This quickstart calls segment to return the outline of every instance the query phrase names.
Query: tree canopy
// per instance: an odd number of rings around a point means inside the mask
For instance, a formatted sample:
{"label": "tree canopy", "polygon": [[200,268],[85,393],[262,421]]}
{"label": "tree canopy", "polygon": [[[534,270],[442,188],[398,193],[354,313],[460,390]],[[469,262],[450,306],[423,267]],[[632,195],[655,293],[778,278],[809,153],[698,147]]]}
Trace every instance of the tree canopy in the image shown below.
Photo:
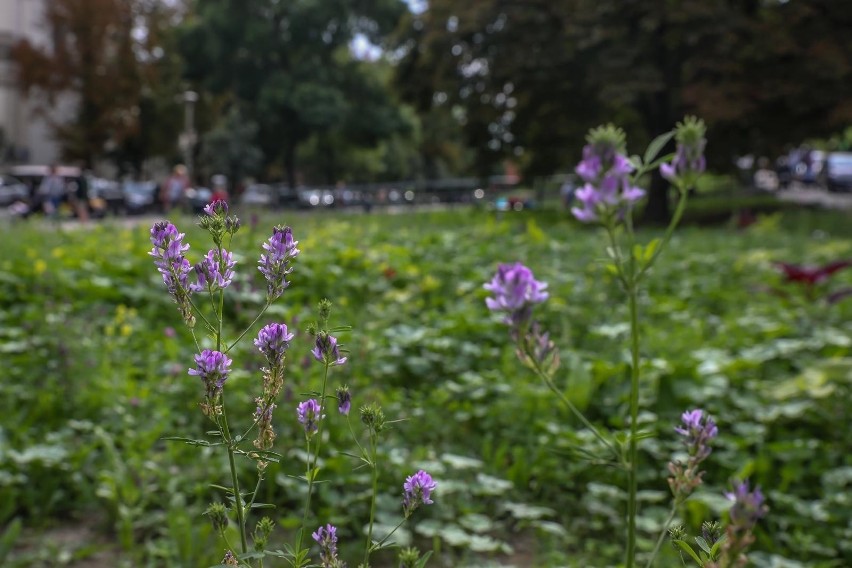
{"label": "tree canopy", "polygon": [[[686,113],[702,116],[708,124],[710,166],[719,169],[732,167],[733,157],[747,152],[770,156],[810,138],[835,135],[852,123],[852,49],[848,37],[852,16],[839,0],[668,0],[661,2],[610,0],[433,0],[415,14],[403,0],[186,0],[185,4],[152,0],[57,0],[48,4],[47,23],[58,43],[52,51],[24,44],[16,48],[23,85],[55,97],[68,90],[78,96],[79,110],[73,122],[56,127],[67,156],[87,160],[104,156],[136,164],[152,153],[173,153],[182,115],[175,96],[188,87],[201,93],[199,127],[217,132],[201,141],[224,140],[235,116],[256,127],[239,132],[260,152],[259,172],[297,182],[300,175],[325,184],[341,179],[493,173],[507,158],[517,163],[528,177],[572,170],[588,128],[608,121],[622,125],[635,145],[670,127]],[[654,180],[648,210],[658,220],[668,215],[665,185]],[[355,40],[374,45],[374,59],[354,57],[352,46]]]}

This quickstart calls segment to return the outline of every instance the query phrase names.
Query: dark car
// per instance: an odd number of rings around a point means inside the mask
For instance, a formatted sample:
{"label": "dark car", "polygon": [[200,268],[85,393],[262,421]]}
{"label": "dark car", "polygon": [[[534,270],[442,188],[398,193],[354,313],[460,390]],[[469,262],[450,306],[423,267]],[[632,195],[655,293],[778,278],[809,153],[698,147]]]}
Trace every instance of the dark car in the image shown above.
{"label": "dark car", "polygon": [[109,213],[115,215],[121,215],[127,212],[126,196],[118,182],[109,179],[87,176],[89,198],[90,202],[100,201],[98,209],[103,211],[104,214]]}
{"label": "dark car", "polygon": [[852,191],[852,152],[832,152],[827,155],[822,171],[822,182],[828,191],[836,192],[843,191]]}
{"label": "dark car", "polygon": [[21,202],[28,203],[30,197],[29,187],[19,179],[6,175],[0,175],[0,207],[5,207],[13,204],[17,202]]}

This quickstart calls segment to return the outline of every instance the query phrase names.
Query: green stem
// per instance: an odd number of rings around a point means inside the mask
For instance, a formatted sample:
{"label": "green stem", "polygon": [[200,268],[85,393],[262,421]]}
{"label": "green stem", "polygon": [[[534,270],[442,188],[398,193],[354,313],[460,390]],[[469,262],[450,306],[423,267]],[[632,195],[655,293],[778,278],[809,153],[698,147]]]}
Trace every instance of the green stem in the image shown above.
{"label": "green stem", "polygon": [[308,481],[308,494],[306,500],[305,510],[303,516],[302,528],[299,534],[299,540],[297,550],[301,552],[301,549],[311,501],[315,475],[314,470],[318,462],[318,458],[322,442],[323,412],[325,408],[325,398],[330,364],[326,363],[325,367],[320,399],[320,416],[316,419],[318,420],[316,436],[317,440],[315,451],[312,456],[310,449],[310,437],[308,440],[308,469],[307,473]]}
{"label": "green stem", "polygon": [[371,549],[376,550],[380,549],[389,538],[407,521],[407,518],[403,518],[389,533],[378,542],[377,541],[376,545]]}
{"label": "green stem", "polygon": [[[231,475],[234,504],[236,511],[239,528],[242,552],[243,554],[247,553],[248,549],[245,527],[245,522],[242,498],[240,491],[235,459],[235,447],[234,442],[231,438],[228,422],[225,409],[224,396],[222,397],[222,418],[220,426],[222,431],[223,439],[227,444],[229,464]],[[218,314],[218,323],[216,337],[216,350],[221,352],[222,338],[224,295],[224,288],[219,291]],[[221,247],[220,249],[220,259],[221,257]]]}
{"label": "green stem", "polygon": [[651,568],[656,557],[668,532],[668,528],[676,515],[678,508],[678,503],[674,502],[672,508],[672,509],[668,517],[664,523],[662,529],[646,566],[646,568]]}
{"label": "green stem", "polygon": [[548,375],[540,366],[533,356],[529,355],[529,360],[533,361],[535,370],[546,385],[586,428],[591,431],[593,435],[611,451],[618,461],[620,458],[620,454],[616,448],[597,429],[585,416],[556,386]]}
{"label": "green stem", "polygon": [[223,399],[222,404],[222,416],[221,427],[223,431],[223,437],[226,441],[228,449],[228,454],[231,477],[234,499],[234,506],[236,510],[241,542],[242,553],[246,553],[248,549],[245,527],[245,520],[241,493],[240,492],[235,460],[234,444],[231,438],[225,411]]}
{"label": "green stem", "polygon": [[270,306],[270,302],[268,300],[262,309],[259,313],[251,323],[236,339],[233,343],[226,348],[225,353],[228,353],[252,328],[257,322],[264,314]]}
{"label": "green stem", "polygon": [[626,568],[631,568],[634,564],[635,559],[636,537],[638,451],[637,442],[639,395],[639,337],[638,314],[638,292],[634,280],[628,288],[631,334],[631,378],[630,401],[630,427],[628,467],[628,538],[626,556]]}
{"label": "green stem", "polygon": [[649,261],[642,266],[634,279],[638,283],[645,274],[653,265],[668,243],[681,219],[686,207],[688,192],[685,188],[678,188],[680,194],[678,203],[674,214],[671,221],[668,226],[662,240]]}
{"label": "green stem", "polygon": [[370,435],[371,459],[373,472],[372,483],[372,492],[369,525],[365,550],[364,566],[369,566],[369,559],[372,548],[372,536],[374,523],[376,504],[376,498],[378,486],[378,469],[376,461],[377,457],[376,440],[376,434],[372,431]]}

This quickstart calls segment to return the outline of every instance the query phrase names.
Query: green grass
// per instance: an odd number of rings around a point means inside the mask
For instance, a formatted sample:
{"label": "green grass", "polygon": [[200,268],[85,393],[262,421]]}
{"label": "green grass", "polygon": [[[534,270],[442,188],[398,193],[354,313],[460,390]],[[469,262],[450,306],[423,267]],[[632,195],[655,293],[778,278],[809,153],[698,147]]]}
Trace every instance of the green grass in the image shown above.
{"label": "green grass", "polygon": [[[261,501],[275,504],[275,547],[301,518],[302,486],[289,476],[302,473],[300,434],[294,410],[302,392],[317,388],[320,369],[309,361],[306,328],[318,300],[328,296],[335,304],[331,325],[352,325],[352,332],[341,335],[351,362],[332,374],[332,385],[349,383],[355,407],[378,400],[389,418],[402,418],[383,444],[378,521],[383,526],[397,521],[402,480],[424,466],[440,483],[435,501],[402,536],[423,548],[439,547],[431,566],[484,566],[488,559],[525,566],[615,566],[622,553],[623,475],[585,461],[574,449],[590,439],[515,358],[504,327],[485,310],[483,284],[500,262],[521,260],[550,285],[551,298],[538,313],[561,347],[560,386],[599,426],[623,430],[627,411],[627,314],[618,285],[603,271],[603,234],[552,211],[505,213],[459,211],[392,215],[268,215],[236,236],[238,284],[227,302],[231,337],[252,320],[264,296],[254,267],[271,223],[291,223],[301,251],[290,287],[262,323],[281,319],[301,331],[291,348],[287,391],[276,415],[277,450],[290,459],[271,467]],[[41,532],[86,521],[120,550],[117,566],[211,566],[223,553],[201,512],[218,493],[207,485],[228,482],[222,457],[161,439],[168,435],[199,437],[209,429],[197,407],[203,389],[187,372],[195,348],[148,257],[148,227],[124,228],[107,224],[69,232],[20,223],[0,230],[5,242],[13,243],[0,262],[0,349],[5,377],[0,384],[0,527],[21,518],[25,531],[6,563],[12,566],[50,565],[31,545]],[[847,412],[852,378],[852,300],[832,306],[807,303],[779,280],[771,261],[814,263],[852,257],[850,230],[841,216],[786,210],[744,229],[690,226],[679,231],[652,274],[641,300],[644,428],[656,435],[642,444],[640,550],[647,550],[668,505],[665,464],[677,447],[672,430],[682,410],[701,406],[719,421],[720,439],[707,465],[706,486],[684,507],[682,520],[693,530],[702,519],[722,515],[721,493],[732,476],[748,476],[765,489],[772,512],[759,529],[754,562],[762,567],[786,557],[807,566],[846,567],[852,557],[848,496],[852,483]],[[357,552],[367,514],[368,474],[339,451],[351,451],[344,422],[329,415],[330,440],[315,510],[317,522],[340,524],[344,555]],[[228,385],[229,415],[247,421],[259,386],[260,359],[247,340],[233,352],[236,371]],[[192,262],[210,246],[189,218],[175,220],[192,245]],[[827,284],[830,289],[852,285],[851,269]],[[678,562],[668,555],[660,566]]]}

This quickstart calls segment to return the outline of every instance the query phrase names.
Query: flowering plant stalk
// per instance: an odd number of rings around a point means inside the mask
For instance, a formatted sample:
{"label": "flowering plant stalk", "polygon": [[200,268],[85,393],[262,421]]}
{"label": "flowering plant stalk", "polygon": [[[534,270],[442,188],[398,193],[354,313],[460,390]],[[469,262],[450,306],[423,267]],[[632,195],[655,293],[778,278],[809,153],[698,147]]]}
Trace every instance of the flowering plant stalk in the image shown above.
{"label": "flowering plant stalk", "polygon": [[[629,408],[629,431],[626,436],[626,444],[598,430],[555,385],[554,376],[559,364],[558,351],[538,322],[532,320],[532,307],[547,300],[546,284],[536,281],[528,268],[520,264],[501,265],[493,280],[483,287],[494,295],[486,300],[489,309],[503,314],[522,362],[533,370],[568,409],[594,436],[610,456],[607,460],[627,470],[628,500],[626,515],[627,533],[626,538],[625,567],[632,568],[636,561],[636,542],[638,442],[643,435],[638,430],[640,368],[640,338],[638,300],[640,285],[668,243],[685,210],[688,191],[704,170],[705,127],[702,121],[689,116],[673,130],[659,136],[651,142],[643,156],[627,157],[624,131],[610,124],[590,131],[576,172],[585,184],[575,194],[580,204],[571,211],[579,221],[601,225],[608,238],[609,271],[619,282],[627,297],[630,317],[630,342],[631,362]],[[659,168],[661,174],[678,192],[678,202],[673,217],[663,236],[643,246],[636,242],[633,219],[633,206],[646,195],[639,183],[642,177]],[[658,157],[662,149],[674,137],[677,143],[675,154]]]}
{"label": "flowering plant stalk", "polygon": [[[319,550],[320,565],[324,568],[342,568],[346,566],[337,554],[337,529],[331,524],[323,525],[311,533],[313,545],[305,536],[310,521],[311,503],[317,480],[328,400],[337,400],[339,413],[348,416],[351,405],[351,396],[347,387],[340,387],[336,395],[329,395],[329,370],[348,362],[334,334],[346,328],[326,329],[332,303],[324,299],[319,306],[319,321],[307,330],[316,339],[311,354],[324,367],[321,388],[297,406],[294,418],[303,425],[307,452],[304,478],[307,488],[303,517],[293,545],[286,544],[283,550],[268,550],[267,545],[275,524],[267,516],[258,521],[251,535],[253,550],[249,550],[248,515],[254,509],[274,506],[255,502],[268,464],[280,460],[283,455],[272,450],[276,439],[273,416],[285,379],[286,354],[295,335],[284,323],[271,323],[261,328],[253,343],[264,358],[260,395],[255,398],[251,423],[245,431],[235,434],[226,409],[226,387],[233,361],[228,354],[251,330],[267,310],[287,290],[293,262],[300,252],[289,227],[276,226],[265,244],[257,267],[266,282],[266,300],[253,322],[230,343],[224,337],[224,293],[234,280],[236,261],[229,249],[233,235],[240,229],[240,220],[228,214],[228,205],[220,200],[206,206],[198,224],[211,235],[214,246],[193,269],[186,256],[190,247],[172,223],[164,221],[154,224],[151,230],[152,256],[170,295],[191,332],[196,349],[195,367],[188,370],[188,374],[199,378],[205,388],[200,411],[216,425],[211,440],[171,437],[165,439],[211,448],[224,447],[228,455],[230,487],[211,485],[227,494],[228,505],[214,501],[204,513],[228,547],[219,566],[262,567],[265,556],[283,558],[293,568],[303,568],[313,563],[309,557],[314,544]],[[353,433],[363,458],[367,458],[374,471],[373,477],[370,521],[363,566],[368,566],[370,553],[383,547],[395,530],[376,543],[372,539],[376,494],[378,490],[376,462],[378,434],[385,424],[381,410],[374,406],[371,420],[364,420],[370,432],[370,453],[365,452]],[[431,504],[430,494],[436,487],[430,476],[422,470],[403,483],[401,504],[403,523],[420,504]],[[237,458],[245,458],[255,462],[257,477],[253,491],[242,491],[236,463]],[[431,554],[420,555],[416,549],[406,549],[400,552],[400,561],[422,568]],[[230,544],[226,531],[232,514],[235,518],[240,541],[238,548]],[[213,343],[203,348],[194,328],[200,319]],[[248,440],[253,431],[256,436],[249,447]],[[195,281],[189,282],[194,271]]]}

